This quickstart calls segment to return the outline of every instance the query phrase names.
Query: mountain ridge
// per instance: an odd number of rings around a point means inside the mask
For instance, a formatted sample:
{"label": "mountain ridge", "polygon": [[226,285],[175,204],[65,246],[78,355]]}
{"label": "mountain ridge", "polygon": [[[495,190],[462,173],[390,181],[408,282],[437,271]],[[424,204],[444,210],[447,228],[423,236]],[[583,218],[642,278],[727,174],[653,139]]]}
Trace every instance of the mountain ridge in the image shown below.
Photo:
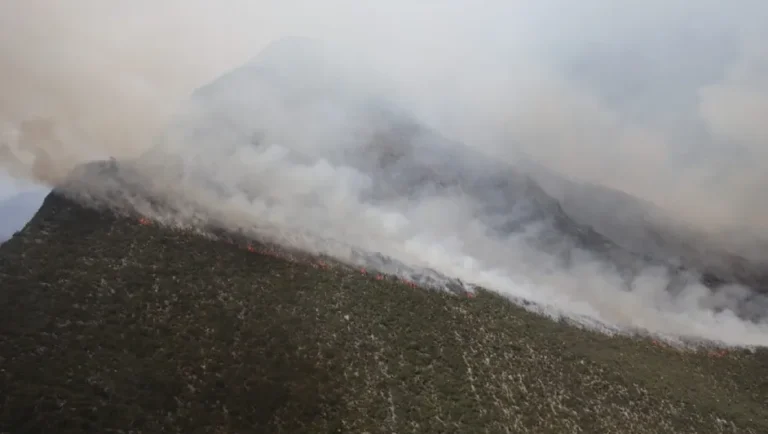
{"label": "mountain ridge", "polygon": [[[319,156],[351,164],[377,181],[362,196],[370,204],[464,190],[477,201],[488,226],[499,234],[515,233],[533,222],[545,227],[533,245],[567,262],[573,244],[632,268],[649,262],[578,221],[530,175],[476,156],[397,112],[368,107],[358,125],[376,127],[351,129],[367,140],[362,152],[351,155],[303,147],[303,140],[334,136],[316,125],[294,136],[296,122],[275,133],[260,131],[254,120],[239,118],[244,100],[226,101],[243,93],[226,93],[221,111],[193,113],[178,130],[215,147],[176,153],[180,161],[167,160],[185,143],[159,142],[158,147],[136,161],[97,161],[78,167],[66,182],[52,192],[26,227],[0,248],[0,432],[506,432],[767,433],[768,355],[765,349],[714,348],[700,341],[694,348],[673,347],[640,333],[631,336],[590,331],[567,320],[538,315],[484,289],[425,270],[413,270],[378,252],[347,246],[347,263],[270,243],[269,230],[229,223],[225,210],[203,205],[187,186],[220,199],[231,193],[230,186],[210,178],[230,160],[219,158],[245,137],[252,150],[269,146],[270,136],[296,139],[286,158],[303,163]],[[307,112],[286,111],[290,120],[312,120],[312,104]],[[345,99],[335,107],[337,114],[361,108]],[[323,242],[341,242],[308,233]],[[271,93],[278,102],[286,95]]]}
{"label": "mountain ridge", "polygon": [[530,432],[575,430],[636,433],[764,432],[768,427],[765,379],[768,356],[764,350],[679,350],[647,340],[592,332],[528,312],[482,289],[470,298],[422,289],[329,261],[323,267],[275,256],[253,244],[254,251],[190,231],[84,206],[54,191],[28,225],[0,249],[0,390],[4,390],[0,416],[0,432],[188,432],[193,429],[215,432],[466,432],[475,430]]}

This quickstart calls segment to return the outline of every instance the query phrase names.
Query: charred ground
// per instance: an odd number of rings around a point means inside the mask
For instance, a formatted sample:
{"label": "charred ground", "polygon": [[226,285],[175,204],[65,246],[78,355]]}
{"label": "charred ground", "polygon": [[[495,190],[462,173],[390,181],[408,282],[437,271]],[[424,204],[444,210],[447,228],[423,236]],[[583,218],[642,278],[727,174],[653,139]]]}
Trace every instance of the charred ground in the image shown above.
{"label": "charred ground", "polygon": [[50,195],[35,218],[0,250],[0,433],[63,432],[579,432],[665,433],[767,432],[768,355],[765,351],[683,352],[644,340],[605,336],[532,314],[484,290],[472,298],[421,289],[332,263],[326,266],[265,255],[220,240],[83,207],[57,193]]}

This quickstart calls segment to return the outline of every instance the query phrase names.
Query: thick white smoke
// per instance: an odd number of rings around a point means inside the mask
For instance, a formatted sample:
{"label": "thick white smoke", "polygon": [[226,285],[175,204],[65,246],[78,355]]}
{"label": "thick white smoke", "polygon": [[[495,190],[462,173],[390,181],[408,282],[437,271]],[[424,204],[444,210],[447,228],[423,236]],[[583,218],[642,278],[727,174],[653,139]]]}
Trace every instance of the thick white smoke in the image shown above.
{"label": "thick white smoke", "polygon": [[[344,98],[375,95],[387,97],[448,137],[463,141],[478,152],[515,164],[523,155],[572,178],[604,185],[647,199],[668,215],[712,236],[711,243],[763,261],[763,252],[752,243],[765,229],[768,206],[763,198],[766,128],[760,117],[768,100],[764,23],[768,17],[768,7],[758,2],[629,1],[619,7],[608,0],[514,2],[453,0],[441,2],[392,1],[373,6],[351,1],[225,1],[109,2],[88,0],[60,3],[31,0],[0,4],[0,108],[2,164],[12,174],[54,184],[78,164],[99,157],[135,158],[144,155],[193,90],[248,60],[271,42],[288,35],[305,35],[331,43],[350,85]],[[525,241],[543,236],[535,226],[508,238],[489,234],[476,201],[459,191],[376,202],[365,197],[374,177],[350,163],[370,133],[355,128],[370,124],[331,106],[284,106],[268,103],[270,88],[233,88],[261,100],[239,114],[241,122],[266,125],[270,131],[261,148],[251,147],[246,139],[220,133],[210,138],[184,131],[163,156],[152,154],[151,163],[140,166],[143,179],[181,203],[191,203],[233,228],[259,227],[283,241],[343,257],[350,254],[337,244],[323,244],[302,235],[311,231],[331,240],[391,256],[416,268],[428,268],[572,315],[581,315],[619,327],[738,344],[768,345],[768,325],[740,320],[727,309],[748,301],[760,309],[764,303],[747,288],[735,287],[715,294],[697,283],[673,294],[667,291],[671,278],[654,267],[642,272],[632,281],[633,291],[623,291],[619,274],[603,261],[576,248],[569,267]],[[285,79],[297,84],[317,81],[319,70],[297,69]],[[172,175],[179,161],[196,176],[180,182]],[[217,142],[233,145],[223,153]],[[618,211],[606,206],[602,214]]]}

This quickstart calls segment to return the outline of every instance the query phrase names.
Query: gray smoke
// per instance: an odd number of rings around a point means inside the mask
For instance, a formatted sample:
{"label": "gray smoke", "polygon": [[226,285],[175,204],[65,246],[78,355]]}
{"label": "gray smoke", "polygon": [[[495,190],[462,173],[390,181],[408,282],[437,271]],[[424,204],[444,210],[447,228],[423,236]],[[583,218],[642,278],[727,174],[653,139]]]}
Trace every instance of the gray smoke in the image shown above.
{"label": "gray smoke", "polygon": [[[218,2],[107,2],[81,0],[65,5],[39,1],[0,3],[0,108],[2,164],[12,174],[55,185],[76,165],[107,156],[137,161],[135,183],[161,193],[176,209],[173,219],[198,222],[210,218],[231,228],[258,230],[285,243],[347,259],[349,246],[386,255],[414,268],[431,269],[572,315],[584,316],[619,327],[740,344],[767,344],[768,332],[764,323],[743,321],[732,310],[755,298],[751,290],[738,286],[715,293],[692,280],[679,291],[667,291],[673,279],[663,267],[637,269],[626,292],[626,280],[612,262],[564,236],[548,240],[555,222],[527,222],[525,209],[514,209],[504,217],[522,227],[504,232],[494,229],[502,212],[485,207],[496,185],[487,182],[484,158],[514,167],[528,160],[573,180],[606,186],[643,198],[666,226],[701,234],[707,248],[729,249],[756,261],[764,260],[761,244],[768,206],[763,198],[766,131],[760,117],[768,99],[764,24],[768,7],[756,2],[629,1],[618,8],[610,1],[478,2],[391,2],[373,6],[349,1]],[[398,138],[377,137],[375,111],[345,110],[367,100],[389,101],[395,116],[416,119],[450,141],[466,143],[473,153],[446,154],[431,142],[414,144],[421,167],[438,167],[437,174],[462,173],[461,187],[403,193],[398,182],[408,186],[412,168],[384,168],[365,151],[370,143],[391,144]],[[225,119],[213,117],[215,102],[200,103],[204,88],[188,101],[194,90],[250,59],[271,42],[296,33],[326,42],[329,53],[306,65],[297,65],[279,78],[300,91],[287,102],[264,82],[220,80],[218,94],[240,98],[242,110],[229,110]],[[608,217],[620,210],[584,193],[572,209]],[[552,196],[565,197],[561,184],[539,181]],[[311,92],[332,92],[331,103],[315,104],[326,100]],[[381,184],[398,194],[374,191]]]}

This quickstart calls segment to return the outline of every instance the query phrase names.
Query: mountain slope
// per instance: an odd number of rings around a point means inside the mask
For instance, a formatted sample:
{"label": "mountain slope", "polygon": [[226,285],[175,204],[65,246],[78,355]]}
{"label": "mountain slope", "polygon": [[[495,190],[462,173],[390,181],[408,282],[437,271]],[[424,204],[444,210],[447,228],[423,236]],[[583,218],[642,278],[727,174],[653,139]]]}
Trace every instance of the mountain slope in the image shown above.
{"label": "mountain slope", "polygon": [[[572,184],[552,173],[546,178],[484,155],[467,145],[450,140],[429,128],[393,102],[374,83],[374,74],[314,40],[290,38],[275,42],[250,61],[198,89],[155,148],[140,163],[146,167],[162,160],[160,172],[168,184],[190,184],[192,190],[205,190],[218,197],[238,194],[248,201],[282,194],[269,178],[254,183],[246,166],[242,177],[232,176],[234,164],[271,153],[288,156],[278,162],[307,173],[321,162],[325,169],[355,173],[357,182],[349,182],[341,190],[361,190],[358,199],[365,206],[401,211],[403,204],[423,203],[426,199],[460,204],[465,215],[464,227],[482,226],[482,236],[509,247],[508,238],[518,240],[524,253],[515,252],[516,261],[499,261],[499,257],[513,255],[488,253],[485,244],[464,253],[496,268],[517,266],[517,275],[548,274],[550,269],[571,269],[583,262],[598,262],[618,275],[627,291],[643,270],[663,268],[669,276],[669,293],[674,293],[698,279],[709,288],[720,288],[732,283],[743,284],[766,294],[766,267],[711,249],[702,239],[658,223],[662,219],[646,219],[648,207],[640,201],[610,189]],[[748,300],[736,309],[739,316],[757,320],[766,316],[762,294],[759,303]],[[312,222],[304,231],[320,230],[330,224]],[[555,185],[563,194],[553,196],[542,184]],[[307,201],[322,203],[325,196],[318,194]],[[461,237],[452,232],[439,234],[443,238]],[[304,207],[292,213],[309,213]]]}
{"label": "mountain slope", "polygon": [[754,245],[736,240],[725,241],[722,234],[714,234],[697,230],[671,218],[652,204],[631,195],[602,186],[570,181],[534,163],[526,162],[527,171],[562,207],[565,213],[578,223],[589,226],[622,248],[635,254],[657,258],[668,263],[679,264],[686,268],[698,270],[710,286],[734,282],[746,285],[762,293],[768,293],[768,264],[765,259],[766,246],[759,240],[753,240]]}
{"label": "mountain slope", "polygon": [[[529,175],[506,163],[487,157],[464,144],[450,140],[424,125],[362,79],[369,72],[355,73],[362,67],[338,60],[320,43],[300,38],[290,38],[273,44],[252,60],[195,91],[185,110],[180,113],[166,135],[144,159],[146,165],[161,159],[178,173],[177,180],[226,195],[233,182],[227,178],[232,166],[223,163],[242,150],[244,161],[257,149],[267,149],[276,144],[288,154],[288,160],[308,167],[321,161],[334,169],[354,170],[371,185],[361,188],[361,201],[368,205],[383,206],[434,199],[465,203],[468,212],[488,229],[490,238],[501,239],[535,230],[535,236],[525,236],[526,241],[536,252],[545,252],[567,265],[575,247],[599,256],[630,275],[653,259],[623,249],[587,225],[576,222]],[[250,200],[254,197],[246,180],[237,184]]]}
{"label": "mountain slope", "polygon": [[474,299],[425,290],[332,263],[290,261],[256,247],[250,250],[223,241],[85,208],[54,192],[26,228],[0,249],[0,432],[462,432],[605,432],[644,433],[767,432],[768,352],[683,352],[640,340],[596,334],[536,316],[482,290]]}

